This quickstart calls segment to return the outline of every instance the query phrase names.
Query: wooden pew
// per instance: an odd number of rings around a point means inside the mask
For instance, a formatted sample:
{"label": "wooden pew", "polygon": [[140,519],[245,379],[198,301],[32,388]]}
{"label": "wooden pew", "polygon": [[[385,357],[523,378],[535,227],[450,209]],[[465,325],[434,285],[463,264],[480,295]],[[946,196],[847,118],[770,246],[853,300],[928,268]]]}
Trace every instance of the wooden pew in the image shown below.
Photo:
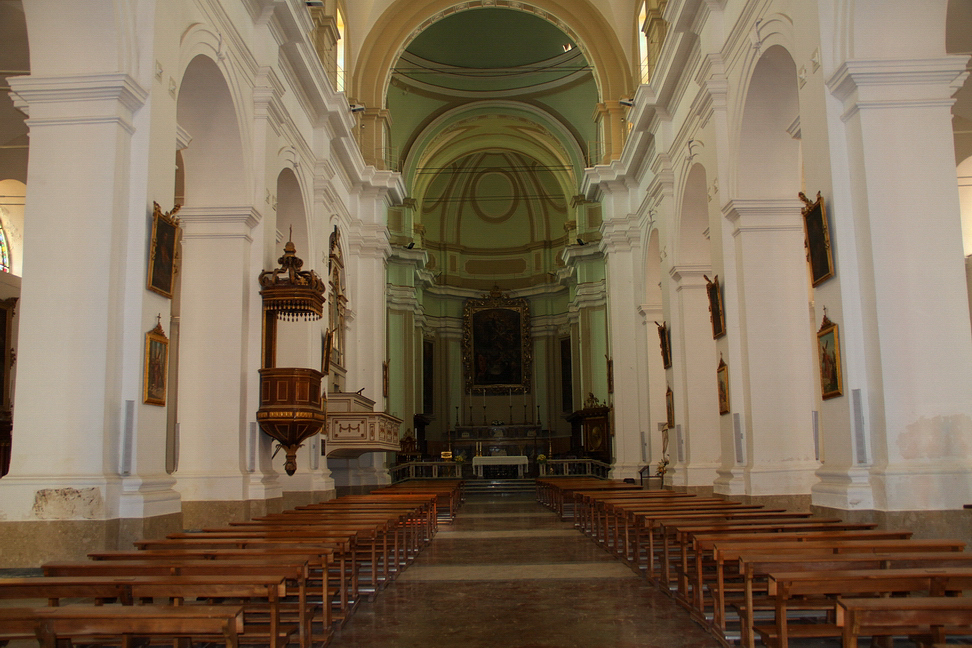
{"label": "wooden pew", "polygon": [[[298,556],[264,556],[260,561],[246,560],[138,560],[95,560],[84,562],[52,562],[44,564],[42,568],[46,578],[57,577],[112,579],[154,576],[158,577],[175,576],[208,576],[243,575],[253,577],[269,576],[284,579],[287,583],[287,598],[296,598],[294,606],[299,627],[299,640],[302,648],[309,648],[315,639],[313,632],[313,624],[319,610],[321,615],[320,623],[324,632],[315,640],[327,641],[332,633],[331,624],[331,602],[337,593],[336,589],[326,592],[321,605],[308,599],[308,587],[310,572],[309,558]],[[280,605],[282,611],[286,612],[290,606],[283,601]],[[91,593],[78,595],[92,598]],[[123,581],[115,584],[121,588]]]}
{"label": "wooden pew", "polygon": [[[936,558],[945,561],[942,552],[947,552],[954,557],[953,564],[962,559],[964,543],[956,540],[920,539],[840,539],[810,540],[802,542],[782,542],[770,540],[742,541],[726,538],[714,543],[712,550],[716,573],[712,594],[714,600],[713,633],[724,640],[726,631],[727,582],[731,579],[742,580],[743,595],[740,602],[742,643],[749,648],[753,648],[753,636],[749,629],[753,625],[754,595],[759,578],[763,583],[774,561],[784,561],[787,567],[798,564],[804,569],[810,570],[816,565],[825,566],[841,559],[879,559],[894,560],[893,556],[901,555],[900,562],[888,563],[899,567],[918,566],[907,561],[917,561],[916,555],[925,554],[930,561]],[[727,573],[730,566],[736,568]]]}
{"label": "wooden pew", "polygon": [[[771,530],[767,532],[754,532],[746,528],[724,529],[718,532],[689,533],[680,549],[681,559],[676,600],[688,608],[696,617],[704,622],[706,604],[704,598],[705,585],[709,584],[719,591],[725,588],[725,563],[716,557],[714,550],[717,543],[726,541],[744,543],[773,541],[781,544],[792,543],[800,544],[813,541],[834,542],[861,540],[869,541],[910,539],[912,531],[885,531],[866,527],[871,525],[860,525],[864,528],[855,529],[853,524],[834,525],[821,525],[817,528],[808,527],[803,530]],[[706,565],[713,566],[706,580]],[[715,609],[721,606],[717,599],[713,604]]]}
{"label": "wooden pew", "polygon": [[[901,593],[926,592],[931,596],[942,596],[951,591],[960,591],[972,587],[972,568],[846,570],[777,572],[769,574],[768,594],[775,599],[775,623],[753,626],[754,633],[760,635],[764,644],[787,648],[789,638],[817,638],[841,636],[841,631],[835,623],[792,623],[787,616],[792,609],[791,600],[808,597],[813,602],[831,603],[824,608],[836,613],[836,597]],[[907,607],[907,599],[898,604]]]}
{"label": "wooden pew", "polygon": [[56,648],[60,640],[89,640],[106,636],[119,638],[124,648],[130,647],[132,638],[138,636],[204,638],[209,641],[220,641],[230,648],[238,648],[238,638],[243,629],[243,608],[239,606],[102,606],[73,605],[61,607],[0,608],[0,639],[36,636],[42,648]]}
{"label": "wooden pew", "polygon": [[859,636],[876,636],[928,634],[934,642],[944,643],[947,634],[960,630],[966,634],[972,631],[972,597],[908,597],[904,598],[848,598],[837,601],[836,624],[840,628],[844,648],[857,648]]}
{"label": "wooden pew", "polygon": [[[0,578],[0,598],[7,599],[48,598],[48,605],[57,606],[63,598],[95,598],[98,605],[106,599],[116,599],[130,606],[134,601],[151,602],[145,600],[160,597],[171,599],[170,604],[183,605],[186,599],[198,598],[219,599],[227,598],[265,601],[265,605],[243,604],[244,614],[243,636],[249,640],[265,642],[275,647],[284,647],[290,636],[300,631],[299,623],[290,628],[281,623],[281,601],[287,594],[285,577],[278,575],[264,576],[229,574],[201,576],[176,576],[170,575],[148,576],[109,576]],[[251,617],[268,615],[268,623],[257,623]]]}
{"label": "wooden pew", "polygon": [[[963,543],[955,541],[952,552],[939,552],[937,544],[932,551],[920,552],[856,553],[832,554],[791,552],[787,554],[742,554],[738,555],[739,571],[743,580],[743,593],[741,598],[733,601],[723,596],[723,606],[736,608],[739,616],[741,646],[754,648],[754,636],[752,632],[755,609],[775,609],[775,601],[767,596],[757,599],[754,591],[756,580],[767,581],[772,572],[894,569],[911,569],[972,568],[972,554],[962,551]],[[920,540],[905,543],[920,548]],[[723,611],[723,627],[727,627],[726,616]],[[727,552],[727,559],[732,560],[731,552]]]}

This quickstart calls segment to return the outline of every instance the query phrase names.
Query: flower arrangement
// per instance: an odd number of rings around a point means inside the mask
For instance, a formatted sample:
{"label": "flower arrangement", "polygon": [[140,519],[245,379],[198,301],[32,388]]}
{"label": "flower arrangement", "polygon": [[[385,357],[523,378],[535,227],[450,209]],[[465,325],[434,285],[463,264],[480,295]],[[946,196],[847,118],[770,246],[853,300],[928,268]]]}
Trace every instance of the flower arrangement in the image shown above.
{"label": "flower arrangement", "polygon": [[657,465],[656,474],[663,477],[667,473],[667,468],[670,462],[668,457],[664,457],[659,461]]}
{"label": "flower arrangement", "polygon": [[457,454],[454,458],[454,462],[459,464],[463,464],[465,461],[465,456],[462,454]]}
{"label": "flower arrangement", "polygon": [[536,456],[536,460],[538,464],[544,464],[548,461],[546,455],[541,453]]}

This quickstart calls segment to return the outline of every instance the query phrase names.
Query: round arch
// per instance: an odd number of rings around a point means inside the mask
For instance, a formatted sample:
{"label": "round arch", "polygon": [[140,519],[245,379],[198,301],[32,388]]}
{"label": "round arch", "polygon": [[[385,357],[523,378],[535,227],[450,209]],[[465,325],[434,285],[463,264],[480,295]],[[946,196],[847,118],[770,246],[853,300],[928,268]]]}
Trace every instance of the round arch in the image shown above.
{"label": "round arch", "polygon": [[793,197],[800,191],[800,142],[791,135],[794,125],[798,123],[800,112],[796,65],[788,49],[780,44],[772,44],[754,62],[739,100],[741,105],[737,115],[737,136],[734,172],[731,177],[736,195],[750,199]]}
{"label": "round arch", "polygon": [[708,239],[703,235],[709,226],[706,170],[702,164],[694,163],[688,170],[677,211],[676,228],[673,234],[674,248],[673,260],[675,266],[708,266],[711,262],[711,252]]}
{"label": "round arch", "polygon": [[213,59],[203,54],[198,54],[191,59],[185,68],[177,102],[177,123],[192,139],[190,144],[183,152],[185,167],[185,195],[187,206],[232,205],[244,204],[247,195],[245,183],[246,173],[243,151],[242,135],[237,116],[236,105],[222,71]]}
{"label": "round arch", "polygon": [[[386,94],[391,78],[391,70],[407,46],[418,33],[436,21],[458,11],[496,6],[483,0],[471,0],[458,6],[456,0],[396,0],[382,15],[364,39],[352,73],[351,94],[359,102],[371,107],[384,107]],[[601,101],[613,100],[632,95],[633,84],[627,58],[613,31],[601,15],[584,0],[524,0],[518,9],[534,13],[554,24],[575,40],[592,66]]]}

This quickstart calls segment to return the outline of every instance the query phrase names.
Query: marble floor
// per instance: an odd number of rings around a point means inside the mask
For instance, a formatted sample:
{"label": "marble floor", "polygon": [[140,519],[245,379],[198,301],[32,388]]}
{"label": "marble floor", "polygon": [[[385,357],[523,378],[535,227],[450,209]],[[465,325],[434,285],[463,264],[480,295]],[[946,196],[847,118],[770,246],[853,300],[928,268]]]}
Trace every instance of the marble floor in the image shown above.
{"label": "marble floor", "polygon": [[469,495],[453,525],[441,525],[434,541],[403,574],[373,601],[362,603],[345,627],[338,631],[329,645],[333,648],[714,648],[720,645],[691,620],[673,601],[557,516],[537,503],[532,495]]}

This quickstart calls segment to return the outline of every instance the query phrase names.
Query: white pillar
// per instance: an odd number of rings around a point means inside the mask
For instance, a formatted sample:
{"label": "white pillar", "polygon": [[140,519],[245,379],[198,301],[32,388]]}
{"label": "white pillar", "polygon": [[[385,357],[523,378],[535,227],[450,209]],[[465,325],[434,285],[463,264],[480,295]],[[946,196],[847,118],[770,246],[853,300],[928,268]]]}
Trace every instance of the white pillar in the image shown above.
{"label": "white pillar", "polygon": [[633,215],[615,217],[605,221],[601,227],[602,236],[601,245],[605,258],[609,316],[609,340],[613,371],[613,445],[614,463],[612,471],[612,478],[637,478],[642,462],[641,438],[648,420],[647,411],[647,388],[644,369],[646,364],[644,336],[636,313],[644,292],[641,238],[637,216]]}
{"label": "white pillar", "polygon": [[260,299],[257,277],[261,268],[253,267],[251,230],[260,222],[260,213],[248,206],[184,208],[180,213],[183,227],[182,306],[179,376],[180,390],[179,415],[180,419],[178,488],[187,501],[239,501],[251,498],[250,477],[247,468],[253,442],[267,446],[261,431],[255,439],[250,424],[255,420],[258,403],[252,399],[258,379],[249,350],[251,328],[261,326],[253,301]]}
{"label": "white pillar", "polygon": [[812,432],[813,387],[811,381],[815,338],[807,319],[808,288],[800,200],[776,200],[737,200],[728,202],[722,211],[734,227],[736,290],[742,366],[729,365],[729,372],[742,371],[744,398],[741,420],[745,457],[746,495],[809,495],[818,463],[815,459]]}
{"label": "white pillar", "polygon": [[11,470],[0,484],[0,514],[8,521],[39,519],[100,519],[152,516],[179,512],[179,500],[164,472],[164,432],[153,438],[139,423],[141,413],[150,418],[158,409],[141,402],[144,332],[155,326],[155,318],[143,317],[145,257],[127,250],[142,250],[148,235],[148,211],[144,194],[132,191],[133,160],[147,139],[134,137],[140,128],[147,129],[146,90],[125,73],[62,77],[15,77],[8,79],[29,115],[31,148],[25,217],[25,248],[20,310],[19,346]]}
{"label": "white pillar", "polygon": [[[966,56],[899,60],[853,60],[842,63],[826,84],[841,105],[849,181],[840,184],[851,200],[833,226],[854,231],[855,256],[848,262],[840,256],[837,267],[847,348],[843,398],[825,401],[820,408],[828,470],[813,502],[840,508],[855,508],[844,486],[861,467],[869,467],[869,485],[876,510],[959,509],[972,498],[972,344],[964,269],[959,198],[956,185],[950,108],[954,91],[966,78]],[[862,442],[841,442],[831,436],[849,428]]]}
{"label": "white pillar", "polygon": [[[708,266],[674,266],[670,272],[673,290],[672,316],[673,338],[673,393],[676,411],[675,422],[681,433],[684,462],[677,466],[673,484],[691,487],[712,487],[720,461],[720,427],[716,375],[718,363],[708,312],[708,295],[704,276],[712,271]],[[676,458],[677,430],[669,430],[673,463]]]}

